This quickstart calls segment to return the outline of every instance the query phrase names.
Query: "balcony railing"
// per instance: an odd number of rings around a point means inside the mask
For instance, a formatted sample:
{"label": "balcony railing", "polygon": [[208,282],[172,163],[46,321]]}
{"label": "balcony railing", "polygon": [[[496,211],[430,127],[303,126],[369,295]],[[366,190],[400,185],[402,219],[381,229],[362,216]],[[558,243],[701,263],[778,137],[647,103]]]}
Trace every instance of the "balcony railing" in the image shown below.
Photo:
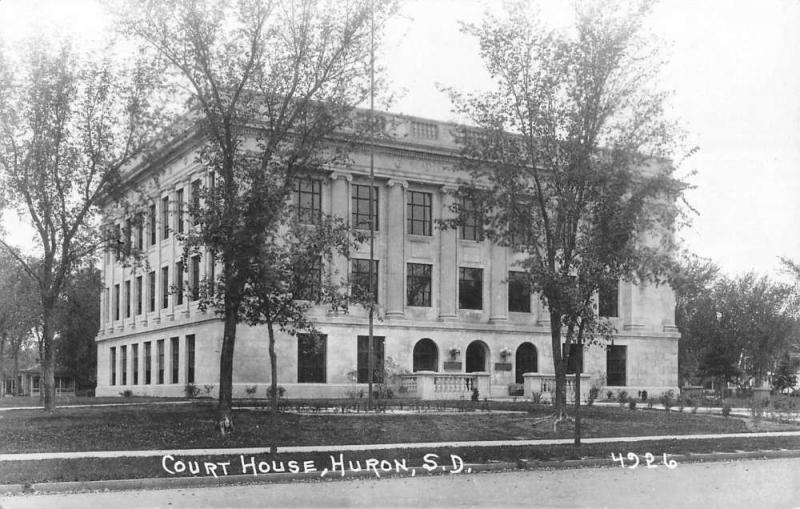
{"label": "balcony railing", "polygon": [[[524,373],[524,396],[527,398],[532,398],[534,393],[542,396],[543,400],[551,400],[555,397],[556,387],[556,379],[555,374],[531,373]],[[568,403],[574,403],[575,399],[575,374],[568,374],[566,377],[566,398]],[[588,374],[581,374],[581,401],[586,401],[589,390],[589,382],[592,376]]]}
{"label": "balcony railing", "polygon": [[468,399],[472,397],[473,389],[478,389],[480,398],[490,397],[490,373],[442,373],[421,371],[401,376],[401,387],[400,392],[406,396],[426,400]]}

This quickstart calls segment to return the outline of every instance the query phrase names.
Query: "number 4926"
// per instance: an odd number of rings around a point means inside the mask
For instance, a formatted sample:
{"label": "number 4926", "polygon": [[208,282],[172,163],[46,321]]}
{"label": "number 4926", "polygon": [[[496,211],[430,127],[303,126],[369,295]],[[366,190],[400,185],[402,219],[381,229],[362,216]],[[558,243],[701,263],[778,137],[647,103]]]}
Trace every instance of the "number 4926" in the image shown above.
{"label": "number 4926", "polygon": [[[627,459],[630,463],[627,467],[631,469],[637,468],[641,463],[640,458],[637,454],[630,452],[624,457],[621,452],[618,457],[615,453],[611,453],[611,457],[612,461],[618,462],[622,468],[626,468],[625,459]],[[652,453],[648,452],[644,455],[644,461],[646,468],[656,468],[660,465],[655,462],[656,458]],[[667,458],[667,454],[663,453],[661,464],[669,469],[673,469],[677,467],[677,461]]]}

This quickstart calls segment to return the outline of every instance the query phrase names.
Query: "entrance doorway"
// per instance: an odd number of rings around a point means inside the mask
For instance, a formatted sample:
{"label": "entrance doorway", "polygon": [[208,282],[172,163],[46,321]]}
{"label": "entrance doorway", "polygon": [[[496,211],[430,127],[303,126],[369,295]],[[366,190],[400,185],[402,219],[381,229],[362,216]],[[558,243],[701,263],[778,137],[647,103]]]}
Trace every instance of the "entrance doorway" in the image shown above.
{"label": "entrance doorway", "polygon": [[487,366],[488,352],[488,347],[481,341],[474,341],[468,345],[466,352],[466,372],[484,372],[489,371]]}
{"label": "entrance doorway", "polygon": [[524,379],[523,374],[530,372],[538,372],[538,367],[537,350],[533,344],[529,342],[524,342],[517,349],[515,359],[515,383],[520,384],[524,383]]}

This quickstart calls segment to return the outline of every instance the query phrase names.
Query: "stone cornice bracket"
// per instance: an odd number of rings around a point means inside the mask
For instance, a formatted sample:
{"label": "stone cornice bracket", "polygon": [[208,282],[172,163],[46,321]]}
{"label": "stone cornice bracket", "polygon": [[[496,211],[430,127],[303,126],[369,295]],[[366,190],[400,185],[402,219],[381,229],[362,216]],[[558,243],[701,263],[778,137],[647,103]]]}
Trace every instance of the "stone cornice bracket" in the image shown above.
{"label": "stone cornice bracket", "polygon": [[441,192],[444,194],[452,195],[453,194],[458,190],[458,186],[451,184],[445,184],[441,186]]}
{"label": "stone cornice bracket", "polygon": [[404,180],[395,179],[391,179],[387,181],[387,186],[392,187],[396,185],[398,185],[403,188],[406,189],[408,188],[408,182]]}
{"label": "stone cornice bracket", "polygon": [[347,181],[348,182],[352,182],[353,178],[351,174],[350,173],[346,173],[339,171],[335,171],[330,174],[330,179],[332,180],[343,179]]}

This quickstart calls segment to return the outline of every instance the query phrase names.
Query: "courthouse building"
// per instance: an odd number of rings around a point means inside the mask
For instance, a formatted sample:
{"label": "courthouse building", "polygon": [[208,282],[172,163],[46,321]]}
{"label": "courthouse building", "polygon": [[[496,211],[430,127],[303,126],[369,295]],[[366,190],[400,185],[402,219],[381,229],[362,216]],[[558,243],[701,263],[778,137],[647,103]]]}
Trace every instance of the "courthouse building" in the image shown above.
{"label": "courthouse building", "polygon": [[[436,221],[448,217],[459,175],[450,169],[458,150],[453,134],[456,125],[417,118],[384,116],[393,127],[393,134],[375,145],[375,201],[378,209],[374,253],[379,311],[374,330],[376,363],[402,375],[394,394],[428,399],[468,397],[476,387],[481,398],[504,397],[524,383],[526,395],[554,390],[554,382],[549,317],[538,298],[520,282],[514,251],[482,239],[478,225],[442,230]],[[149,197],[145,212],[131,227],[118,206],[109,203],[104,210],[105,224],[130,232],[130,242],[144,253],[147,265],[127,266],[109,250],[104,257],[100,331],[97,337],[97,395],[118,395],[128,391],[138,395],[183,396],[189,383],[205,394],[217,395],[223,323],[212,311],[202,312],[192,294],[173,290],[197,285],[201,279],[220,270],[211,267],[206,256],[191,257],[186,272],[181,262],[182,248],[175,235],[190,227],[186,205],[199,197],[198,190],[208,183],[208,173],[195,162],[196,141],[182,140],[155,162],[132,170],[128,178]],[[674,324],[674,293],[666,286],[635,286],[621,281],[616,292],[597,297],[600,312],[615,321],[618,332],[612,345],[588,347],[584,355],[584,395],[591,383],[607,390],[647,391],[654,395],[677,387],[679,333]],[[289,398],[340,398],[366,388],[368,320],[364,309],[356,305],[347,315],[316,308],[311,311],[322,337],[277,335],[278,381]],[[297,183],[292,197],[306,217],[326,212],[348,218],[353,226],[369,228],[369,158],[365,148],[351,154],[352,164]],[[270,379],[267,328],[238,325],[233,372],[234,397],[265,396]],[[351,260],[340,259],[323,269],[361,280],[370,272],[368,242],[351,254]]]}

